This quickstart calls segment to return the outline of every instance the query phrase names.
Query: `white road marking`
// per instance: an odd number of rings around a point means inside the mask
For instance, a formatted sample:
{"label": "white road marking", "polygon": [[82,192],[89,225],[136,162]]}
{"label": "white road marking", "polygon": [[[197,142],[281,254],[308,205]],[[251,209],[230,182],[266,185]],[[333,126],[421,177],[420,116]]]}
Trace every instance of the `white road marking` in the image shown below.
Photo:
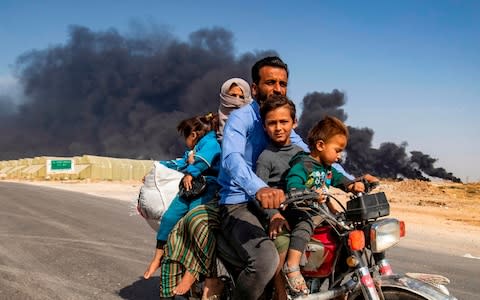
{"label": "white road marking", "polygon": [[478,257],[474,256],[469,253],[466,254],[462,256],[466,258],[480,259],[480,257]]}

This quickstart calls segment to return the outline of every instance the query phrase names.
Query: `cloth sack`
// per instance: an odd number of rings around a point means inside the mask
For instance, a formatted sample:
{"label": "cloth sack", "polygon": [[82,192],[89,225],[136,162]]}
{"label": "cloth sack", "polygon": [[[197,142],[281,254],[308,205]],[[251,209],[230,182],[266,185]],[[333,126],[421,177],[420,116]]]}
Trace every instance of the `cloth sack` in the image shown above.
{"label": "cloth sack", "polygon": [[158,231],[162,217],[172,201],[176,196],[179,191],[179,184],[184,175],[183,173],[169,168],[155,161],[152,169],[145,177],[144,183],[140,189],[137,201],[137,210],[145,219],[154,231]]}

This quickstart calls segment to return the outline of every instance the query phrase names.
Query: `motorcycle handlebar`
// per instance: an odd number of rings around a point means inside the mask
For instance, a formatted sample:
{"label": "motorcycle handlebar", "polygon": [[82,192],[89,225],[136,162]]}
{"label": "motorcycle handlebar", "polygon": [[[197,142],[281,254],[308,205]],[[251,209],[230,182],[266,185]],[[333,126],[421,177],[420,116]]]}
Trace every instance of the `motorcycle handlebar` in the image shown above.
{"label": "motorcycle handlebar", "polygon": [[[320,194],[316,191],[306,189],[308,190],[293,190],[289,191],[286,195],[286,200],[279,207],[283,208],[290,204],[295,204],[308,208],[313,208],[314,214],[319,214],[326,218],[331,224],[335,224],[339,227],[346,228],[341,219],[339,219],[342,215],[336,215],[331,212],[328,206],[326,201],[319,203],[318,201]],[[323,193],[327,197],[334,197],[327,193]]]}
{"label": "motorcycle handlebar", "polygon": [[280,208],[285,208],[288,204],[310,200],[315,200],[315,201],[319,198],[320,194],[313,190],[299,190],[293,189],[286,193],[286,199],[285,201],[281,203]]}
{"label": "motorcycle handlebar", "polygon": [[[303,203],[308,206],[312,204],[312,202],[317,202],[320,196],[320,194],[314,190],[304,189],[292,189],[285,194],[285,201],[281,203],[279,208],[283,209],[290,204],[294,203],[299,204]],[[365,177],[367,176],[363,176],[354,180],[359,181],[363,183],[365,187],[364,194],[368,193],[379,185],[380,182],[378,180],[372,181]],[[263,211],[263,209],[258,201],[255,201],[256,206]],[[323,194],[328,197],[334,197],[326,192]],[[321,203],[324,204],[324,208],[328,213],[329,211],[327,207],[325,203]],[[361,192],[354,196],[361,196]]]}

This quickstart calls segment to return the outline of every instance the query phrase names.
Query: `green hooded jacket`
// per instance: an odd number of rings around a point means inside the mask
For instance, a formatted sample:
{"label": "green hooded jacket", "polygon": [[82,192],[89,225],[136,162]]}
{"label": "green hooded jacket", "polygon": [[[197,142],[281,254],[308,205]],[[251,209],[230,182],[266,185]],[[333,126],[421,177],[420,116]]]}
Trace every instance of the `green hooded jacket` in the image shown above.
{"label": "green hooded jacket", "polygon": [[290,170],[286,178],[287,184],[287,190],[296,189],[304,190],[307,189],[312,189],[327,188],[331,186],[339,188],[347,192],[347,187],[353,182],[334,168],[322,164],[314,159],[306,152],[298,152],[290,161]]}

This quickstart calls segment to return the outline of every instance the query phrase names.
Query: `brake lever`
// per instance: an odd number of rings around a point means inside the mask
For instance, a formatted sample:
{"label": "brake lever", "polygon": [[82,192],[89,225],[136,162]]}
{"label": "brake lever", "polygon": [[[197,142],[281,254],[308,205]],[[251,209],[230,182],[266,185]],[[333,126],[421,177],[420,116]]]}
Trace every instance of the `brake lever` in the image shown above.
{"label": "brake lever", "polygon": [[380,185],[380,182],[379,181],[375,181],[373,182],[369,182],[368,185],[368,189],[369,193],[371,191]]}
{"label": "brake lever", "polygon": [[365,188],[365,189],[364,193],[366,194],[373,190],[374,189],[379,186],[380,182],[381,181],[369,181],[363,176],[355,180],[355,181],[362,182]]}

